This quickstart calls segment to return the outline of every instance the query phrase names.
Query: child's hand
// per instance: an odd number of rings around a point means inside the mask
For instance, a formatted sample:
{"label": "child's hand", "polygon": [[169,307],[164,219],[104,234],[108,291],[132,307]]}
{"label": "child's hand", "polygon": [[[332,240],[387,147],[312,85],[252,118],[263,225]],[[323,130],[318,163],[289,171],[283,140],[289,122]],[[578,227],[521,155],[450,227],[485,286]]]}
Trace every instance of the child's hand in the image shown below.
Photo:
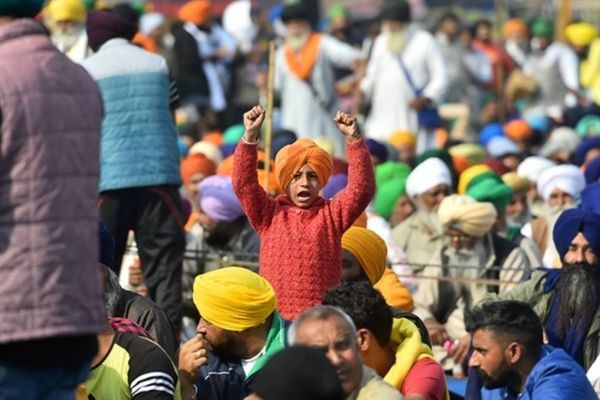
{"label": "child's hand", "polygon": [[244,139],[249,142],[255,142],[259,139],[261,126],[265,118],[266,113],[262,106],[257,105],[243,115],[243,119],[245,130]]}
{"label": "child's hand", "polygon": [[357,140],[361,137],[358,131],[358,126],[355,118],[348,114],[338,111],[335,116],[334,121],[336,123],[337,127],[344,136],[351,141]]}

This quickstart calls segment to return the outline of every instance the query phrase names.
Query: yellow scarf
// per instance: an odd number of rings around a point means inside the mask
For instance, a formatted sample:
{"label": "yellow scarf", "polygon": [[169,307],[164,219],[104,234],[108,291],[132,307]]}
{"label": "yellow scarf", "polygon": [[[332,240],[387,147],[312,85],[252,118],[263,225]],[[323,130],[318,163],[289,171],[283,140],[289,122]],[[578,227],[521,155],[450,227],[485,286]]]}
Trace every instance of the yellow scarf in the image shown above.
{"label": "yellow scarf", "polygon": [[[400,390],[407,375],[417,361],[426,358],[434,359],[432,351],[428,345],[423,343],[420,332],[416,325],[409,320],[404,318],[394,318],[391,336],[391,342],[398,345],[396,352],[396,362],[384,377],[384,381]],[[445,399],[449,400],[449,395],[446,389]]]}

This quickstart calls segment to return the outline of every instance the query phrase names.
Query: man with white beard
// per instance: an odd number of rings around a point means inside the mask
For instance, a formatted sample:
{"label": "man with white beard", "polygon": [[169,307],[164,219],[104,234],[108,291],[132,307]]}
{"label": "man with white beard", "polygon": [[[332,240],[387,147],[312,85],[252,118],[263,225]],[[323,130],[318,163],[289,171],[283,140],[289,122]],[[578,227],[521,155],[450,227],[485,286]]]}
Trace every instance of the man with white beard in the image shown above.
{"label": "man with white beard", "polygon": [[[496,220],[497,214],[495,207],[489,202],[478,202],[468,196],[452,195],[444,199],[438,208],[438,216],[445,230],[446,242],[432,257],[422,275],[432,279],[422,279],[414,296],[415,308],[414,313],[422,319],[427,327],[434,345],[444,345],[447,340],[453,341],[449,354],[457,364],[462,364],[466,357],[470,341],[464,322],[464,315],[490,292],[501,293],[510,287],[510,283],[518,283],[529,274],[529,262],[524,252],[515,244],[493,233],[492,228]],[[498,284],[486,284],[475,281],[481,279],[498,281]]]}
{"label": "man with white beard", "polygon": [[432,254],[440,248],[443,242],[443,228],[437,216],[437,208],[444,198],[450,194],[452,180],[450,171],[446,165],[441,159],[433,157],[426,160],[417,166],[409,175],[406,182],[406,190],[407,194],[417,210],[407,218],[392,229],[392,238],[394,242],[406,255],[407,262],[416,274],[420,274],[431,258]]}
{"label": "man with white beard", "polygon": [[417,113],[436,104],[444,95],[447,83],[447,75],[443,57],[435,39],[429,32],[410,25],[411,15],[409,4],[404,0],[385,0],[381,14],[383,20],[382,33],[376,38],[365,76],[360,86],[362,92],[371,105],[365,128],[367,137],[386,142],[394,132],[401,130],[418,133],[417,153],[435,147],[435,137],[432,131],[419,124]]}
{"label": "man with white beard", "polygon": [[291,130],[297,133],[299,139],[306,138],[313,140],[320,137],[325,137],[334,143],[335,153],[339,156],[345,153],[344,137],[339,134],[333,122],[333,117],[337,108],[337,98],[334,75],[334,67],[349,68],[356,66],[362,56],[358,50],[328,35],[314,32],[310,22],[310,11],[301,3],[285,7],[281,17],[286,27],[285,43],[279,48],[276,57],[275,91],[279,93],[281,100],[281,122],[282,128]]}
{"label": "man with white beard", "polygon": [[566,165],[566,164],[549,168],[542,173],[537,182],[537,190],[545,202],[545,208],[544,213],[522,228],[521,233],[532,240],[537,245],[541,252],[544,266],[552,268],[561,268],[561,260],[555,248],[552,238],[552,233],[555,221],[563,210],[576,207],[578,199],[586,184],[584,176],[578,168],[573,165]]}
{"label": "man with white beard", "polygon": [[44,11],[44,15],[51,34],[51,40],[57,48],[74,62],[79,63],[89,56],[92,53],[88,46],[88,41],[85,28],[86,12],[85,6],[82,0],[51,0]]}

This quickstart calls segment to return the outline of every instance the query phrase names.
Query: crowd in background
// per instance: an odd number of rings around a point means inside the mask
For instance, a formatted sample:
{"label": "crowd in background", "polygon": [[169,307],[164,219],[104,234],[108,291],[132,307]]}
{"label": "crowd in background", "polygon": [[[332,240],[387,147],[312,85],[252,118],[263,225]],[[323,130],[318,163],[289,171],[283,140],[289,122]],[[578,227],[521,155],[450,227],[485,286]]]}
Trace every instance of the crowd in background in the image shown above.
{"label": "crowd in background", "polygon": [[[563,25],[546,17],[470,20],[461,9],[437,10],[414,22],[415,6],[404,0],[383,0],[378,16],[363,21],[340,1],[319,18],[307,1],[289,1],[265,10],[250,0],[234,0],[217,16],[209,0],[186,1],[169,17],[146,7],[78,0],[8,0],[0,2],[0,272],[0,371],[0,398],[156,399],[485,399],[598,398],[600,389],[600,27],[582,19]],[[270,42],[276,45],[270,64]]]}

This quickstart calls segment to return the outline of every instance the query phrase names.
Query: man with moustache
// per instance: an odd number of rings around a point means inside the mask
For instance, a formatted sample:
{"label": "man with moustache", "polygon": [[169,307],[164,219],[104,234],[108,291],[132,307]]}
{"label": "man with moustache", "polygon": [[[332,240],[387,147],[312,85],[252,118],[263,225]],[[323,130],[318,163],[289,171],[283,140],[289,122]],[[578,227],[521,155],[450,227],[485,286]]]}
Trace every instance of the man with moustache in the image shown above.
{"label": "man with moustache", "polygon": [[[455,362],[460,364],[465,360],[470,340],[464,324],[464,315],[490,292],[502,293],[509,287],[508,283],[518,283],[528,274],[530,266],[525,253],[515,244],[493,233],[492,229],[497,217],[497,211],[490,202],[478,202],[469,196],[453,195],[443,199],[438,210],[438,215],[445,231],[445,243],[432,257],[422,276],[436,279],[423,279],[414,295],[415,313],[422,319],[427,327],[434,345],[442,345],[449,339],[455,342],[450,352]],[[489,280],[491,284],[478,282],[480,279]],[[499,280],[499,284],[492,283]]]}
{"label": "man with moustache", "polygon": [[385,0],[381,9],[382,32],[375,40],[365,76],[360,86],[362,92],[371,105],[365,128],[367,137],[386,142],[394,132],[401,130],[418,133],[417,153],[435,147],[435,134],[419,124],[417,112],[433,105],[443,97],[447,84],[447,74],[442,53],[433,35],[410,24],[411,14],[409,2],[402,0]]}
{"label": "man with moustache", "polygon": [[545,269],[533,272],[528,281],[501,295],[500,298],[526,302],[532,306],[541,319],[550,345],[562,348],[574,359],[587,370],[600,352],[600,313],[598,313],[598,301],[600,297],[600,263],[598,257],[600,253],[600,215],[580,209],[568,209],[559,216],[553,231],[554,242],[563,264],[562,269]]}
{"label": "man with moustache", "polygon": [[406,182],[406,192],[417,210],[392,230],[392,239],[406,254],[407,261],[415,273],[421,274],[431,257],[441,246],[443,242],[443,228],[437,215],[437,209],[444,198],[450,194],[452,181],[451,172],[441,159],[433,157],[426,160],[417,166],[409,175]]}
{"label": "man with moustache", "polygon": [[198,275],[194,282],[193,299],[200,315],[200,321],[197,327],[197,335],[182,345],[179,354],[179,372],[183,399],[215,400],[220,399],[242,399],[252,393],[252,385],[255,375],[265,364],[270,357],[286,346],[286,331],[287,325],[276,310],[275,292],[269,282],[257,274],[241,267],[228,267]]}
{"label": "man with moustache", "polygon": [[473,368],[481,378],[486,389],[493,389],[482,393],[482,398],[486,400],[515,399],[523,400],[542,399],[567,399],[590,400],[597,398],[581,367],[561,349],[543,344],[543,331],[540,319],[528,304],[516,301],[500,301],[485,303],[473,309],[466,317],[467,329],[473,337],[473,351],[468,364]]}
{"label": "man with moustache", "polygon": [[335,87],[334,67],[341,68],[351,68],[357,65],[362,56],[359,50],[328,35],[314,32],[311,23],[311,10],[302,2],[285,7],[281,17],[286,29],[285,41],[278,51],[276,57],[275,88],[281,99],[282,128],[297,132],[299,139],[307,138],[313,140],[323,135],[334,143],[336,154],[340,155],[345,153],[345,142],[332,121],[337,109],[337,95]]}

